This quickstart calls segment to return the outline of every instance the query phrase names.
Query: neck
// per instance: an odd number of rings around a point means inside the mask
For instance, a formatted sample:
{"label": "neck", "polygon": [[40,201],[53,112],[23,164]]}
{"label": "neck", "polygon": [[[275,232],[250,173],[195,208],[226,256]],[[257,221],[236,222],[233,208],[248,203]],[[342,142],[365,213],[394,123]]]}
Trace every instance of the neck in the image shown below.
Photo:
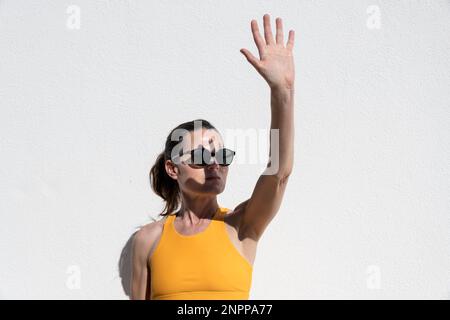
{"label": "neck", "polygon": [[205,220],[212,219],[215,214],[219,208],[216,197],[210,200],[198,199],[195,200],[191,199],[186,202],[184,198],[180,209],[177,213],[181,220],[183,220],[188,224],[192,225],[196,225],[201,223]]}

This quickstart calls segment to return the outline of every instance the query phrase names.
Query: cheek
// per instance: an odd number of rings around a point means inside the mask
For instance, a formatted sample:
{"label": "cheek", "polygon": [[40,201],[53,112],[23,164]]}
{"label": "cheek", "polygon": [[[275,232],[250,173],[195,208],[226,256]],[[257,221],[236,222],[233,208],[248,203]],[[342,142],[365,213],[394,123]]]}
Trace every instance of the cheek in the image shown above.
{"label": "cheek", "polygon": [[187,179],[193,179],[197,181],[203,180],[205,177],[204,171],[200,169],[195,169],[188,166],[187,166],[183,173],[186,180]]}

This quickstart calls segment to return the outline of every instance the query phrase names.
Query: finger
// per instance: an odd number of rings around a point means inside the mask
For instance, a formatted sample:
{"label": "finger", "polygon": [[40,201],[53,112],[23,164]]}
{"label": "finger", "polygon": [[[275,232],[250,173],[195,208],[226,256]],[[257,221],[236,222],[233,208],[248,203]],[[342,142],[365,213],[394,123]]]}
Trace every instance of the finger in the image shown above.
{"label": "finger", "polygon": [[259,52],[260,56],[261,57],[262,57],[262,53],[265,45],[264,40],[261,36],[259,30],[258,24],[256,20],[253,19],[251,22],[251,27],[254,40]]}
{"label": "finger", "polygon": [[267,45],[271,45],[275,44],[275,41],[272,33],[269,14],[265,14],[263,17],[264,25],[264,32],[266,43]]}
{"label": "finger", "polygon": [[278,17],[276,20],[276,43],[279,44],[283,45],[284,43],[283,37],[284,38],[283,32],[282,19]]}
{"label": "finger", "polygon": [[286,46],[287,49],[292,50],[294,45],[295,30],[294,32],[294,30],[290,30],[289,33],[288,40]]}
{"label": "finger", "polygon": [[256,58],[251,52],[244,48],[240,50],[240,51],[253,66],[258,70],[259,68],[259,59]]}

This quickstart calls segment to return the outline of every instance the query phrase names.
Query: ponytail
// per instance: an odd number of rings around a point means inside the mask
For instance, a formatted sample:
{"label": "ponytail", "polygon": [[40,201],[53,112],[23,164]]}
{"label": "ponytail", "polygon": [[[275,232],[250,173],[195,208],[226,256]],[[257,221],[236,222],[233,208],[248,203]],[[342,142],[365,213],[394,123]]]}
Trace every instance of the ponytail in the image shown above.
{"label": "ponytail", "polygon": [[180,203],[180,196],[179,187],[177,181],[171,178],[167,173],[165,169],[165,164],[166,158],[164,152],[159,154],[155,163],[151,168],[149,176],[150,176],[151,186],[155,193],[159,196],[166,202],[163,211],[158,215],[164,216],[168,215],[173,212],[177,209]]}

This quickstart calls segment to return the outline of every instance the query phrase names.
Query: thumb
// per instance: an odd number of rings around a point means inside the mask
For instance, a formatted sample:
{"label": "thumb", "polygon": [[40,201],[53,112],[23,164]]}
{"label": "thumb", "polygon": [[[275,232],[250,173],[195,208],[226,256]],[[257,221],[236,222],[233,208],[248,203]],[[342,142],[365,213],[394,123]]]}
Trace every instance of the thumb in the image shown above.
{"label": "thumb", "polygon": [[243,48],[240,51],[253,66],[258,70],[259,68],[259,62],[257,58],[253,56],[253,54],[249,51],[248,50]]}

